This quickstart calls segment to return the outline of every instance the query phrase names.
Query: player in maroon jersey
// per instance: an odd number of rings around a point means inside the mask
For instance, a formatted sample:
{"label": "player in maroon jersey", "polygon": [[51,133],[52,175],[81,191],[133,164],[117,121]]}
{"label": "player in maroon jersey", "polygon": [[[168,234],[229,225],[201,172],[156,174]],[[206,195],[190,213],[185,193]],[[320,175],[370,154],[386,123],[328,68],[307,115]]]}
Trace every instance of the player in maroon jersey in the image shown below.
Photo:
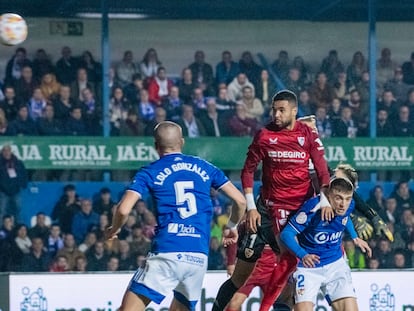
{"label": "player in maroon jersey", "polygon": [[[260,256],[265,244],[269,244],[275,252],[279,250],[277,240],[280,232],[285,225],[290,214],[295,212],[305,201],[315,194],[309,174],[309,159],[313,162],[319,183],[323,187],[329,184],[329,176],[328,167],[324,157],[324,147],[316,132],[301,122],[295,122],[298,108],[296,95],[290,91],[284,90],[275,94],[272,100],[272,121],[257,133],[250,145],[242,172],[241,179],[248,206],[246,221],[250,232],[244,236],[243,241],[239,242],[238,257],[234,272],[231,277],[220,288],[213,307],[213,311],[222,311],[239,287],[244,284],[254,267],[257,260]],[[275,294],[266,297],[262,302],[261,309],[268,310],[279,295],[296,265],[297,261],[294,255],[281,248],[278,264],[273,275],[272,284],[273,288],[268,290]],[[262,186],[256,202],[253,195],[254,174],[260,162],[262,165]],[[323,198],[320,206],[328,206],[327,199]],[[328,214],[327,219],[333,216]]]}

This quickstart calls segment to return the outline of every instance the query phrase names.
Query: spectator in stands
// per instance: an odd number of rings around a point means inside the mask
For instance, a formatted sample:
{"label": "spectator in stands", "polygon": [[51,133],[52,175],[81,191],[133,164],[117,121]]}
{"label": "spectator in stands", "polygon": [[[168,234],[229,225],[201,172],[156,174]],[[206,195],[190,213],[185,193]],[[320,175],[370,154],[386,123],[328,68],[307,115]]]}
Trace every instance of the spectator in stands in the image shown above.
{"label": "spectator in stands", "polygon": [[122,228],[118,236],[119,240],[126,240],[130,241],[132,238],[132,234],[134,226],[137,224],[137,219],[133,213],[131,213],[128,217],[126,223]]}
{"label": "spectator in stands", "polygon": [[338,54],[336,50],[330,50],[328,56],[323,59],[320,70],[322,72],[324,72],[327,78],[328,82],[333,84],[336,80],[337,81],[341,72],[344,72],[345,69],[338,57]]}
{"label": "spectator in stands", "polygon": [[179,92],[180,98],[183,102],[187,104],[191,102],[193,92],[197,85],[194,81],[193,78],[192,70],[189,68],[184,68],[182,72],[181,78],[178,83]]}
{"label": "spectator in stands", "polygon": [[[162,105],[167,112],[167,119],[175,121],[178,120],[181,114],[181,108],[184,103],[180,98],[179,89],[177,86],[172,86],[170,90],[169,95],[162,100]],[[198,89],[201,91],[201,88],[195,88]]]}
{"label": "spectator in stands", "polygon": [[40,237],[44,243],[46,243],[50,231],[50,227],[47,223],[46,214],[43,212],[38,212],[36,215],[36,220],[35,225],[28,230],[28,234],[29,238]]}
{"label": "spectator in stands", "polygon": [[28,175],[24,163],[13,154],[10,145],[4,144],[1,150],[0,163],[0,215],[8,214],[13,215],[16,222],[20,221],[21,199],[21,191],[27,187],[28,179]]}
{"label": "spectator in stands", "polygon": [[95,201],[94,199],[93,205],[93,209],[96,213],[101,214],[99,215],[104,214],[111,218],[112,213],[112,209],[116,203],[113,200],[111,196],[111,192],[109,188],[107,187],[102,187],[99,192],[99,195]]}
{"label": "spectator in stands", "polygon": [[373,270],[378,270],[380,267],[380,259],[379,261],[378,257],[372,256],[369,258],[368,259],[367,268]]}
{"label": "spectator in stands", "polygon": [[70,85],[76,78],[76,73],[78,66],[78,62],[76,58],[72,56],[72,52],[70,47],[64,46],[61,50],[61,58],[57,61],[56,66],[57,79],[61,84],[65,84]]}
{"label": "spectator in stands", "polygon": [[394,131],[393,129],[394,136],[401,137],[410,137],[414,136],[414,125],[410,120],[410,111],[408,106],[404,105],[403,105],[399,107],[398,118],[396,122],[394,122]]}
{"label": "spectator in stands", "polygon": [[0,215],[2,218],[2,225],[0,229],[0,272],[10,271],[10,264],[12,252],[11,253],[13,242],[14,236],[14,223],[13,216],[9,215]]}
{"label": "spectator in stands", "polygon": [[305,87],[304,83],[301,78],[299,69],[292,66],[289,70],[285,85],[287,89],[288,89],[293,92],[298,96],[301,91],[305,89]]}
{"label": "spectator in stands", "polygon": [[149,213],[153,213],[149,210],[147,203],[142,199],[138,200],[132,213],[133,214],[135,215],[137,223],[141,225],[145,222],[145,215]]}
{"label": "spectator in stands", "polygon": [[287,78],[290,67],[290,62],[288,52],[284,50],[281,50],[278,55],[278,58],[272,63],[271,67],[274,71],[278,78],[285,82],[287,81]]}
{"label": "spectator in stands", "polygon": [[82,114],[82,107],[78,105],[75,105],[71,107],[70,111],[70,115],[68,119],[66,121],[64,126],[65,130],[65,135],[74,136],[87,136],[89,135],[87,122]]}
{"label": "spectator in stands", "polygon": [[143,232],[143,228],[138,224],[137,224],[133,226],[132,236],[129,240],[131,252],[137,254],[142,254],[146,255],[150,249],[151,241],[150,239],[145,236]]}
{"label": "spectator in stands", "polygon": [[382,95],[380,100],[377,104],[377,111],[381,110],[385,110],[386,111],[388,115],[388,119],[390,122],[394,122],[397,120],[398,116],[398,103],[394,97],[393,93],[390,89],[385,89]]}
{"label": "spectator in stands", "polygon": [[218,86],[219,84],[223,83],[227,85],[239,74],[240,70],[238,63],[234,62],[232,59],[232,55],[230,51],[223,51],[222,54],[222,59],[216,66],[216,81]]}
{"label": "spectator in stands", "polygon": [[[206,104],[207,97],[205,97],[203,92],[201,88],[195,88],[193,92],[191,101],[190,105],[194,108],[195,114],[198,116],[201,112],[205,111],[207,107]],[[167,117],[168,119],[168,114]]]}
{"label": "spectator in stands", "polygon": [[192,74],[193,84],[202,90],[205,96],[210,96],[214,95],[214,79],[213,70],[211,65],[205,62],[205,54],[203,50],[199,50],[195,52],[194,58],[194,62],[187,67],[191,70]]}
{"label": "spectator in stands", "polygon": [[119,270],[122,271],[133,270],[134,266],[134,261],[132,253],[131,255],[130,247],[129,243],[125,240],[119,240],[119,251],[118,255],[119,263]]}
{"label": "spectator in stands", "polygon": [[373,251],[374,257],[377,257],[380,261],[380,269],[387,269],[392,268],[392,250],[389,239],[384,238],[380,238],[380,239],[377,246]]}
{"label": "spectator in stands", "polygon": [[109,104],[110,121],[111,127],[111,136],[119,136],[120,127],[122,122],[126,120],[128,111],[132,108],[130,103],[124,96],[123,91],[121,87],[115,87],[111,98]]}
{"label": "spectator in stands", "polygon": [[[140,93],[143,88],[143,81],[141,75],[142,74],[137,73],[132,76],[132,82],[123,88],[124,95],[133,106],[136,106],[139,102],[141,98]],[[114,89],[117,86],[113,86]],[[113,89],[111,89],[112,91],[113,93]]]}
{"label": "spectator in stands", "polygon": [[397,201],[395,197],[390,197],[386,199],[386,218],[383,219],[388,223],[395,224],[397,220],[397,215],[396,217],[397,211]]}
{"label": "spectator in stands", "polygon": [[67,259],[69,266],[70,270],[73,270],[75,266],[75,259],[80,256],[84,256],[82,252],[78,250],[74,237],[72,233],[66,233],[64,236],[64,247],[58,251],[57,255],[55,256],[65,256]]}
{"label": "spectator in stands", "polygon": [[252,83],[248,80],[247,76],[243,73],[239,73],[228,86],[227,91],[229,100],[236,102],[241,99],[242,95],[242,91],[243,87],[248,86],[250,86],[253,91],[253,94],[255,94],[255,89]]}
{"label": "spectator in stands", "polygon": [[115,256],[117,255],[113,255],[109,256],[107,263],[106,271],[110,271],[114,272],[119,271],[119,259]]}
{"label": "spectator in stands", "polygon": [[411,268],[406,261],[405,252],[403,249],[396,249],[393,254],[393,261],[392,268],[397,269],[402,269]]}
{"label": "spectator in stands", "polygon": [[403,210],[400,217],[400,221],[395,227],[395,234],[396,236],[401,238],[404,243],[403,247],[407,247],[406,246],[411,240],[414,236],[414,219],[413,208],[411,207],[412,208],[407,208]]}
{"label": "spectator in stands", "polygon": [[272,96],[275,92],[276,91],[276,87],[273,80],[269,77],[269,73],[266,69],[262,69],[260,79],[256,88],[255,87],[256,92],[256,96],[263,104],[266,114],[269,110],[270,111]]}
{"label": "spectator in stands", "polygon": [[414,266],[414,239],[411,239],[407,246],[408,251],[407,252],[407,260],[409,267],[413,268]]}
{"label": "spectator in stands", "polygon": [[49,268],[49,272],[65,272],[70,271],[69,268],[69,264],[67,259],[66,256],[62,255],[55,257],[51,264]]}
{"label": "spectator in stands", "polygon": [[138,111],[140,119],[146,124],[154,120],[155,116],[155,107],[156,107],[151,101],[150,103],[148,91],[145,89],[141,89],[140,92],[140,100],[138,106]]}
{"label": "spectator in stands", "polygon": [[413,122],[414,120],[414,88],[411,88],[408,93],[408,98],[406,103],[404,103],[408,106],[410,113],[410,121]]}
{"label": "spectator in stands", "polygon": [[132,82],[132,76],[137,73],[139,73],[139,69],[135,64],[133,59],[133,55],[132,51],[128,50],[124,52],[123,58],[120,63],[116,66],[116,74],[117,82],[121,87],[125,87],[127,85]]}
{"label": "spectator in stands", "polygon": [[231,114],[234,111],[236,103],[234,101],[230,100],[228,96],[227,88],[224,84],[224,86],[220,87],[218,91],[218,95],[216,100],[217,108],[219,111],[223,111]]}
{"label": "spectator in stands", "polygon": [[364,252],[363,254],[360,249],[355,247],[355,245],[353,241],[349,239],[344,239],[343,244],[344,242],[344,247],[346,256],[348,260],[348,263],[351,269],[365,269],[366,267],[366,263],[365,256]]}
{"label": "spectator in stands", "polygon": [[120,136],[133,136],[135,137],[140,136],[144,136],[145,124],[139,117],[135,109],[130,109],[127,114],[127,116],[126,120],[121,121],[120,130]]}
{"label": "spectator in stands", "polygon": [[245,74],[250,82],[254,85],[255,89],[258,87],[260,82],[261,76],[262,67],[255,62],[253,58],[252,53],[249,51],[244,51],[241,56],[241,58],[239,61],[239,68],[240,72]]}
{"label": "spectator in stands", "polygon": [[78,103],[82,110],[82,115],[86,123],[89,135],[102,135],[102,105],[96,97],[91,89],[88,87],[82,90],[82,100]]}
{"label": "spectator in stands", "polygon": [[403,78],[404,83],[408,84],[409,85],[414,85],[414,52],[412,52],[411,55],[410,61],[408,61],[404,62],[402,66]]}
{"label": "spectator in stands", "polygon": [[[19,108],[23,103],[23,102],[16,97],[16,93],[14,87],[10,85],[6,85],[4,89],[4,96],[5,96],[4,100],[0,101],[0,107],[5,113],[6,118],[9,122],[13,121],[17,117],[17,113]],[[24,103],[25,105],[28,102]],[[30,96],[32,95],[31,93]]]}
{"label": "spectator in stands", "polygon": [[64,247],[63,238],[62,240],[60,226],[57,224],[52,224],[50,228],[50,231],[47,238],[46,247],[48,253],[50,258],[54,258],[58,251]]}
{"label": "spectator in stands", "polygon": [[157,52],[154,48],[149,48],[144,55],[143,59],[142,60],[139,64],[139,68],[140,72],[141,73],[144,80],[147,80],[156,76],[159,67],[162,66],[162,62],[160,61],[158,57]]}
{"label": "spectator in stands", "polygon": [[12,136],[16,135],[13,128],[10,126],[8,121],[5,115],[4,110],[0,108],[0,136]]}
{"label": "spectator in stands", "polygon": [[52,72],[54,72],[55,68],[49,56],[44,49],[41,48],[36,51],[33,61],[32,60],[33,75],[36,80],[41,80],[42,77],[46,74]]}
{"label": "spectator in stands", "polygon": [[167,78],[167,75],[165,67],[159,67],[156,76],[151,79],[148,84],[148,87],[149,99],[154,105],[159,106],[162,104],[162,99],[168,95],[172,86],[173,86],[173,81]]}
{"label": "spectator in stands", "polygon": [[59,94],[53,103],[54,106],[55,118],[61,120],[59,121],[65,122],[67,118],[69,118],[70,114],[70,110],[71,108],[75,103],[75,101],[71,98],[70,87],[67,85],[61,85],[60,87]]}
{"label": "spectator in stands", "polygon": [[316,77],[315,81],[309,89],[309,94],[312,102],[318,107],[323,107],[327,108],[334,98],[335,94],[334,90],[332,86],[328,84],[326,76],[324,72],[319,72]]}
{"label": "spectator in stands", "polygon": [[15,134],[15,135],[20,136],[34,136],[38,134],[37,132],[37,128],[36,124],[30,116],[29,114],[29,110],[27,106],[28,105],[22,105],[18,108],[17,112],[17,116],[16,119],[11,122],[10,121],[10,126]]}
{"label": "spectator in stands", "polygon": [[92,204],[91,200],[87,199],[82,199],[80,203],[80,211],[77,211],[74,215],[72,223],[72,228],[71,232],[74,234],[75,240],[77,244],[81,243],[84,239],[88,231],[90,231],[99,225],[99,215],[92,210]]}
{"label": "spectator in stands", "polygon": [[318,133],[319,137],[323,139],[326,138],[330,138],[332,134],[332,125],[327,114],[326,108],[322,107],[318,107],[316,111],[315,118],[315,124],[318,131]]}
{"label": "spectator in stands", "polygon": [[341,110],[341,118],[334,121],[332,125],[333,125],[332,137],[342,137],[355,138],[357,133],[357,129],[356,124],[353,117],[351,108],[347,106],[343,106]]}
{"label": "spectator in stands", "polygon": [[384,87],[385,90],[391,90],[394,95],[397,102],[399,103],[403,103],[407,100],[407,96],[408,92],[411,87],[411,86],[405,83],[403,79],[403,72],[401,67],[397,67],[395,70],[393,79],[387,81]]}
{"label": "spectator in stands", "polygon": [[412,208],[414,205],[414,193],[409,187],[408,182],[404,180],[405,181],[402,181],[398,182],[394,190],[391,194],[390,197],[395,198],[397,203],[397,219],[399,220],[400,215],[401,215],[403,210]]}
{"label": "spectator in stands", "polygon": [[365,58],[362,52],[358,51],[354,53],[351,63],[347,68],[347,73],[348,83],[349,87],[355,86],[361,81],[362,77],[362,73],[367,70],[367,66]]}
{"label": "spectator in stands", "polygon": [[225,261],[220,244],[219,240],[215,237],[211,237],[210,240],[210,244],[208,258],[208,270],[223,270],[226,268]]}
{"label": "spectator in stands", "polygon": [[146,264],[146,260],[147,256],[146,254],[142,254],[138,253],[137,255],[136,253],[136,264],[134,268],[134,269],[143,268],[144,268]]}
{"label": "spectator in stands", "polygon": [[184,137],[194,138],[196,137],[205,136],[206,132],[201,122],[194,114],[194,110],[193,106],[187,105],[183,105],[182,108],[182,113],[181,117],[177,120],[177,124],[181,126],[183,133],[182,133]]}
{"label": "spectator in stands", "polygon": [[155,126],[160,122],[165,121],[167,117],[167,114],[164,108],[160,107],[156,107],[155,110],[155,116],[154,120],[150,121],[146,126],[144,132],[145,136],[151,136],[153,135]]}
{"label": "spectator in stands", "polygon": [[0,215],[2,220],[2,225],[0,228],[0,240],[3,239],[10,239],[12,235],[14,226],[15,225],[13,216],[9,214],[4,214],[6,215],[1,214],[3,215]]}
{"label": "spectator in stands", "polygon": [[24,254],[29,254],[32,245],[32,241],[30,239],[28,235],[28,230],[26,225],[22,224],[18,224],[15,229],[16,234],[14,240],[18,248],[24,256]]}
{"label": "spectator in stands", "polygon": [[[310,97],[309,92],[305,89],[304,89],[299,93],[298,98],[298,117],[302,117],[316,113],[315,112],[315,104],[310,102]],[[269,108],[268,113],[270,113],[270,109]]]}
{"label": "spectator in stands", "polygon": [[26,65],[31,65],[31,61],[27,58],[27,54],[26,49],[22,47],[18,47],[15,52],[15,53],[7,63],[6,68],[5,77],[4,81],[5,85],[14,85],[17,80],[20,79],[21,75],[22,68]]}
{"label": "spectator in stands", "polygon": [[114,87],[121,86],[118,81],[116,75],[115,68],[112,66],[111,66],[108,71],[108,82],[107,86],[110,90],[110,94],[111,92],[112,94]]}
{"label": "spectator in stands", "polygon": [[[355,89],[359,92],[361,101],[364,105],[369,106],[370,100],[370,76],[368,71],[363,71],[361,78],[361,80],[357,85],[356,83]],[[382,90],[380,90],[377,86],[377,93],[374,97],[376,100],[380,95]]]}
{"label": "spectator in stands", "polygon": [[349,100],[349,91],[347,83],[347,76],[345,72],[339,72],[336,79],[333,84],[334,88],[335,97],[343,101],[348,100]]}
{"label": "spectator in stands", "polygon": [[53,211],[51,216],[53,221],[57,221],[61,229],[64,234],[71,233],[73,216],[76,212],[80,210],[80,203],[78,195],[77,195],[75,186],[73,184],[69,184],[63,187],[63,193],[54,207]]}
{"label": "spectator in stands", "polygon": [[82,67],[77,70],[76,80],[70,84],[71,92],[71,96],[75,103],[83,100],[82,96],[82,92],[85,88],[89,88],[93,93],[96,97],[96,91],[95,84],[89,80],[86,69]]}
{"label": "spectator in stands", "polygon": [[254,136],[259,129],[260,125],[255,118],[249,118],[247,115],[247,109],[246,105],[242,103],[237,103],[235,113],[229,120],[229,131],[231,136]]}
{"label": "spectator in stands", "polygon": [[389,119],[387,110],[383,109],[379,109],[377,113],[377,117],[376,136],[379,137],[389,137],[393,136],[393,126],[390,120]]}
{"label": "spectator in stands", "polygon": [[16,93],[21,101],[21,102],[26,103],[27,103],[32,95],[35,88],[39,86],[39,80],[35,79],[33,76],[33,71],[31,66],[29,65],[24,65],[21,72],[21,76],[15,83],[15,89]]}
{"label": "spectator in stands", "polygon": [[293,59],[292,64],[292,68],[296,68],[299,70],[300,82],[302,84],[305,86],[307,86],[310,82],[310,70],[308,66],[305,62],[302,56],[297,56]]}
{"label": "spectator in stands", "polygon": [[31,119],[35,121],[39,118],[43,116],[46,106],[48,102],[45,97],[41,89],[42,88],[35,88],[33,92],[33,94],[28,103],[29,113]]}
{"label": "spectator in stands", "polygon": [[97,241],[93,247],[89,250],[88,250],[86,255],[88,263],[87,266],[87,271],[106,271],[107,267],[108,255],[105,250],[104,243],[103,241]]}
{"label": "spectator in stands", "polygon": [[358,136],[368,136],[368,106],[366,103],[362,102],[359,91],[355,89],[353,89],[350,94],[350,98],[348,102],[347,101],[347,106],[351,108],[352,112],[352,115],[356,123],[357,128],[358,128],[357,132]]}
{"label": "spectator in stands", "polygon": [[381,51],[381,56],[377,61],[376,67],[377,79],[377,83],[382,89],[385,84],[385,83],[393,78],[395,69],[397,68],[397,63],[392,60],[391,57],[391,50],[388,48],[383,48]]}
{"label": "spectator in stands", "polygon": [[224,136],[228,136],[227,119],[223,112],[217,110],[216,98],[210,96],[207,100],[207,109],[201,113],[199,118],[204,127],[206,131],[206,136],[219,137]]}
{"label": "spectator in stands", "polygon": [[72,271],[79,272],[87,272],[87,263],[88,265],[87,259],[85,255],[82,255],[75,258],[75,266],[74,266]]}
{"label": "spectator in stands", "polygon": [[237,104],[241,103],[246,105],[247,109],[247,117],[250,118],[255,118],[259,124],[262,120],[264,112],[264,109],[262,104],[260,100],[254,96],[254,90],[249,86],[244,86],[242,89],[242,96],[238,102],[237,100]]}
{"label": "spectator in stands", "polygon": [[83,253],[85,253],[89,250],[93,248],[98,239],[97,237],[97,233],[94,231],[90,231],[89,233],[88,231],[84,239],[80,244],[77,249]]}
{"label": "spectator in stands", "polygon": [[383,188],[379,185],[377,185],[370,191],[370,195],[367,201],[367,204],[372,208],[380,215],[382,219],[386,219],[386,200],[384,196]]}
{"label": "spectator in stands", "polygon": [[29,253],[24,255],[21,266],[21,271],[28,272],[48,272],[51,259],[46,251],[44,251],[44,243],[41,237],[34,237],[30,240],[32,245]]}
{"label": "spectator in stands", "polygon": [[84,68],[87,72],[88,80],[95,84],[101,82],[102,80],[102,64],[96,61],[93,56],[91,52],[87,50],[82,53],[82,54],[80,58],[79,67]]}

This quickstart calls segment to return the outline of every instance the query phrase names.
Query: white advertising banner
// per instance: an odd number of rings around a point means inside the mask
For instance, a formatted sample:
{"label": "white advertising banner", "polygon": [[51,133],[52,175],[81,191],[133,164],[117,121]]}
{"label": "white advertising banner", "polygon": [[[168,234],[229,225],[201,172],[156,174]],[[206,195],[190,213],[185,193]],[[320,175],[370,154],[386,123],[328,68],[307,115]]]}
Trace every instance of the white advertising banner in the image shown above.
{"label": "white advertising banner", "polygon": [[[10,304],[9,310],[16,311],[115,311],[119,305],[124,291],[133,273],[100,273],[98,274],[13,274],[9,276]],[[413,293],[414,271],[377,272],[371,271],[369,272],[353,272],[353,279],[358,298],[359,307],[361,311],[414,311],[414,297]],[[199,302],[196,307],[197,311],[210,311],[218,288],[227,278],[226,273],[219,273],[208,273],[205,278],[204,285]],[[256,289],[245,303],[242,311],[257,311],[260,301],[259,297],[260,292]],[[148,311],[167,311],[172,297],[167,297],[161,305],[152,304],[148,305]],[[330,310],[323,297],[319,297],[315,310],[320,311]]]}

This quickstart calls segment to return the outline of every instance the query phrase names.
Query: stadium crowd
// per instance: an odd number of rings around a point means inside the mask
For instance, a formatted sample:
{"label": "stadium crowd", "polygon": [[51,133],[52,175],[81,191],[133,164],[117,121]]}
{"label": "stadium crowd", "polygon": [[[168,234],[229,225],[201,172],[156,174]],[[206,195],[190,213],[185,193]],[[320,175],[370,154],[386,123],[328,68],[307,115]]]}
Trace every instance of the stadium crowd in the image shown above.
{"label": "stadium crowd", "polygon": [[[195,51],[193,62],[183,69],[180,78],[172,78],[154,49],[150,48],[139,62],[135,59],[132,51],[125,51],[123,58],[109,69],[109,85],[102,86],[102,66],[88,50],[78,57],[73,56],[70,47],[66,46],[61,49],[61,58],[54,64],[44,49],[38,49],[31,60],[24,48],[19,47],[7,63],[5,76],[0,89],[0,136],[69,135],[73,136],[102,135],[102,87],[110,87],[111,95],[109,104],[110,136],[151,136],[155,125],[162,120],[173,120],[182,126],[184,135],[192,138],[202,136],[252,136],[268,119],[272,94],[277,89],[274,76],[278,77],[284,86],[297,94],[299,101],[299,116],[314,114],[320,137],[363,137],[369,135],[369,73],[365,56],[357,50],[348,66],[341,61],[337,51],[331,50],[315,71],[298,55],[291,60],[288,52],[282,50],[268,69],[255,62],[252,52],[244,51],[238,61],[234,61],[230,51],[224,51],[215,68],[207,62],[203,51]],[[15,222],[12,215],[4,214],[0,235],[0,271],[107,271],[132,270],[142,265],[149,250],[156,222],[147,201],[139,201],[117,240],[110,245],[103,242],[103,231],[110,223],[115,204],[109,189],[103,188],[96,198],[79,198],[73,185],[68,184],[50,216],[40,212],[36,216],[36,223],[31,227]],[[366,268],[373,269],[414,267],[414,195],[405,181],[397,184],[394,193],[385,198],[381,186],[374,187],[368,202],[383,218],[394,233],[395,241],[391,243],[385,238],[371,238],[370,243],[375,255],[369,259],[346,240],[344,244],[351,268]],[[390,49],[384,48],[377,62],[377,136],[414,137],[414,51],[407,63],[397,64],[392,58]],[[221,244],[223,226],[227,223],[229,207],[218,194],[211,192],[215,215],[211,230],[209,270],[226,269],[226,255]],[[27,182],[27,176],[23,176],[17,190]],[[8,182],[0,178],[0,185]]]}
{"label": "stadium crowd", "polygon": [[[151,135],[155,123],[166,119],[175,121],[183,126],[185,136],[191,137],[206,136],[252,136],[268,119],[271,96],[280,85],[295,92],[299,99],[299,116],[315,114],[321,138],[336,137],[363,137],[369,135],[369,75],[366,58],[362,52],[356,51],[348,65],[344,65],[336,50],[331,50],[325,58],[319,62],[318,68],[311,68],[300,55],[290,59],[288,52],[282,50],[268,69],[258,64],[250,51],[243,52],[239,60],[234,60],[231,51],[222,51],[222,58],[214,67],[206,61],[205,53],[200,50],[195,52],[193,62],[183,69],[180,77],[173,78],[168,72],[168,67],[159,58],[156,50],[150,47],[141,60],[135,59],[132,51],[125,51],[122,60],[113,62],[109,76],[110,100],[109,105],[111,136]],[[0,94],[0,135],[102,135],[102,66],[88,50],[78,57],[72,56],[71,48],[66,46],[61,49],[61,58],[54,64],[44,49],[38,49],[32,60],[22,46],[18,48],[7,63],[5,75]],[[383,48],[377,63],[377,136],[414,136],[414,52],[408,61],[398,65],[392,58],[390,48]]]}

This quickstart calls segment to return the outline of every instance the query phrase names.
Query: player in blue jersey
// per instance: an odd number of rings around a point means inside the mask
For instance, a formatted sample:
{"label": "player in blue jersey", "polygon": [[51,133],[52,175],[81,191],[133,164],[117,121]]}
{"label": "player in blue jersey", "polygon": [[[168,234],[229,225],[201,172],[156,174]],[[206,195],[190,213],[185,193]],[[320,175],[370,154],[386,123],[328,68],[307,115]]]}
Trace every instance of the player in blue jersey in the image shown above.
{"label": "player in blue jersey", "polygon": [[352,283],[350,269],[344,257],[341,244],[344,230],[347,229],[356,246],[360,247],[362,251],[371,257],[371,250],[366,242],[358,237],[349,216],[354,208],[353,194],[354,188],[352,183],[348,178],[335,177],[331,180],[327,193],[327,198],[332,207],[335,214],[334,218],[329,221],[322,221],[321,211],[318,207],[320,199],[316,197],[308,200],[290,220],[281,235],[282,242],[300,259],[297,269],[293,275],[296,283],[295,300],[295,311],[312,311],[316,302],[319,289],[321,289],[333,309],[337,311],[358,311],[355,292]]}
{"label": "player in blue jersey", "polygon": [[184,143],[181,127],[173,122],[166,121],[158,124],[154,131],[155,147],[161,158],[140,169],[136,174],[117,207],[111,227],[107,231],[107,240],[115,239],[136,202],[148,192],[154,197],[156,204],[157,227],[151,251],[148,256],[146,266],[142,269],[138,269],[133,277],[123,298],[122,305],[119,310],[124,311],[143,311],[148,304],[152,301],[159,304],[169,292],[174,291],[174,297],[169,310],[193,310],[201,292],[203,280],[207,267],[210,232],[210,225],[213,214],[213,209],[210,196],[210,187],[221,190],[234,201],[230,219],[224,232],[224,244],[228,245],[237,242],[237,224],[245,213],[246,207],[244,196],[229,180],[221,170],[201,158],[183,154],[182,149]]}

